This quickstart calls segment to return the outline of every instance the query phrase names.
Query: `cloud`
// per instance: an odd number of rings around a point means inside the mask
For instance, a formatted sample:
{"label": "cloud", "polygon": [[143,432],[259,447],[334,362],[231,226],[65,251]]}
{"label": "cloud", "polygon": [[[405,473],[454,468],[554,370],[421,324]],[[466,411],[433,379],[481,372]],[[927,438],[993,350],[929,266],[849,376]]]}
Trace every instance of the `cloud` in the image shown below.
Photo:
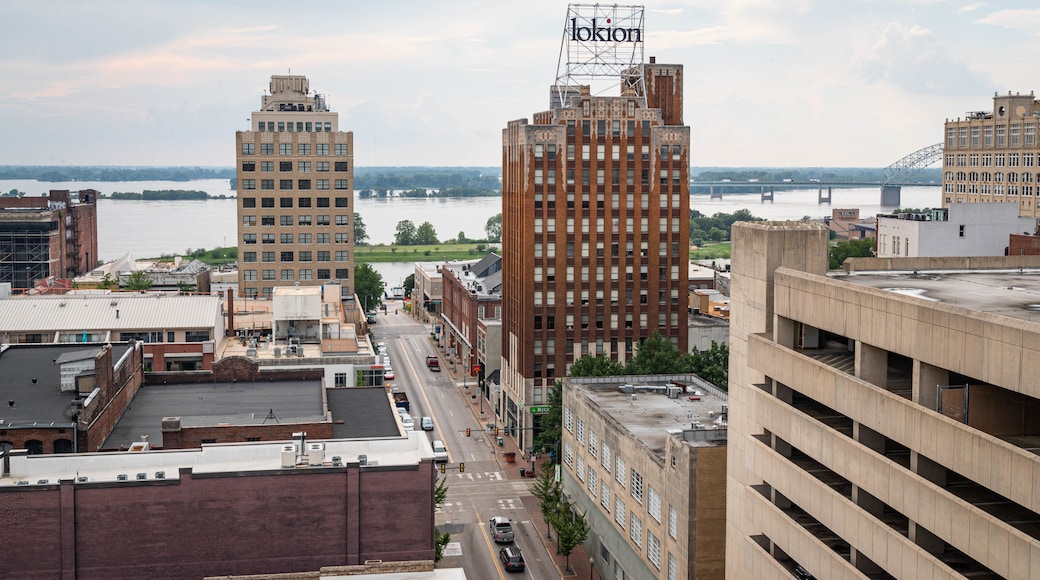
{"label": "cloud", "polygon": [[976,23],[992,25],[1011,29],[1028,31],[1035,35],[1040,34],[1040,9],[1007,9],[989,13],[975,21]]}
{"label": "cloud", "polygon": [[987,74],[971,70],[966,64],[956,61],[946,53],[942,44],[930,29],[917,25],[909,26],[894,22],[885,26],[876,42],[859,56],[856,64],[861,75],[867,82],[889,84],[911,93],[943,95],[972,95],[985,94],[992,85]]}

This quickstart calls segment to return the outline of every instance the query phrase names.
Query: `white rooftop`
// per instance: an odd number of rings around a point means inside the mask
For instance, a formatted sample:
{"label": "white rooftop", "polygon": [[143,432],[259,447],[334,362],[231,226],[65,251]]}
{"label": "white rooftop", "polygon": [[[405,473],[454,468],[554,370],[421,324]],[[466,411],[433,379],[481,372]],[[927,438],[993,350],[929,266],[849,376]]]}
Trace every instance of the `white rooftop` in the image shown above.
{"label": "white rooftop", "polygon": [[220,295],[181,295],[175,292],[134,293],[130,292],[109,292],[104,294],[92,293],[72,293],[61,295],[14,297],[0,300],[0,332],[67,331],[73,332],[103,330],[212,328],[221,315],[222,301]]}

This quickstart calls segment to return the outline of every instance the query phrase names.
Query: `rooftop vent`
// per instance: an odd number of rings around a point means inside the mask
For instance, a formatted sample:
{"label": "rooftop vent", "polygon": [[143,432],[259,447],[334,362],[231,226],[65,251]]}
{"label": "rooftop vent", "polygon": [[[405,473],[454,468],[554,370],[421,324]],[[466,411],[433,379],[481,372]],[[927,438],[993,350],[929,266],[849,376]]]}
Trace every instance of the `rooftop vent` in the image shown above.
{"label": "rooftop vent", "polygon": [[127,474],[118,474],[117,477],[117,481],[127,481],[128,477]]}
{"label": "rooftop vent", "polygon": [[76,480],[79,483],[84,483],[88,481],[88,477],[86,476],[78,476]]}
{"label": "rooftop vent", "polygon": [[140,472],[136,474],[136,479],[139,480],[145,480],[147,476],[146,477],[146,473],[142,472]]}
{"label": "rooftop vent", "polygon": [[165,479],[165,472],[163,471],[159,471],[155,472],[155,479]]}
{"label": "rooftop vent", "polygon": [[41,485],[45,485],[49,483],[49,480],[47,479],[42,479],[38,480],[37,484]]}

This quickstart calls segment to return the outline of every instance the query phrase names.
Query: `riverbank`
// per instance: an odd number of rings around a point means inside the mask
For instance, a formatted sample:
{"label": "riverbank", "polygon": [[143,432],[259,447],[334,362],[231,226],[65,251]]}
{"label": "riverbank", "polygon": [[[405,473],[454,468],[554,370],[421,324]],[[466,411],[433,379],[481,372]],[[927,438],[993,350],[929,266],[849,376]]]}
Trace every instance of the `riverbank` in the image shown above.
{"label": "riverbank", "polygon": [[[354,253],[355,263],[375,263],[441,261],[470,260],[482,258],[491,249],[497,250],[498,246],[485,243],[471,243],[463,244],[454,243],[450,244],[404,246],[388,245],[357,246]],[[178,254],[185,258],[196,259],[214,266],[219,266],[237,261],[237,247],[222,247],[209,250],[203,249],[194,250],[190,248],[183,254]],[[148,258],[154,260],[171,257],[175,254],[164,254],[158,257]]]}

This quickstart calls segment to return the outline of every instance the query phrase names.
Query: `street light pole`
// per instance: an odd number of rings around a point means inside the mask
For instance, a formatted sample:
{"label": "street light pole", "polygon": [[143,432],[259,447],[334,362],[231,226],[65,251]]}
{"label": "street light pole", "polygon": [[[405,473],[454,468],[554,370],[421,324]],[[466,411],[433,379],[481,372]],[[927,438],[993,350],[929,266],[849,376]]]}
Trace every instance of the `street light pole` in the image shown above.
{"label": "street light pole", "polygon": [[590,573],[589,580],[593,580],[594,561],[594,557],[589,557],[590,571]]}

